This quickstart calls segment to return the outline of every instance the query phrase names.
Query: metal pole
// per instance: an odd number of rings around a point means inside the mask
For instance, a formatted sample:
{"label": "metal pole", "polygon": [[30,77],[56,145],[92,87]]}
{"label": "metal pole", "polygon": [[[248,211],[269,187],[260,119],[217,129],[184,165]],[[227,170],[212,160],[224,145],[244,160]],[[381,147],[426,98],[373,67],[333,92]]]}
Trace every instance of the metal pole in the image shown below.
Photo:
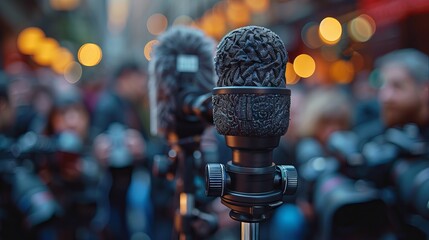
{"label": "metal pole", "polygon": [[255,223],[241,222],[241,240],[258,240],[259,238],[259,223]]}

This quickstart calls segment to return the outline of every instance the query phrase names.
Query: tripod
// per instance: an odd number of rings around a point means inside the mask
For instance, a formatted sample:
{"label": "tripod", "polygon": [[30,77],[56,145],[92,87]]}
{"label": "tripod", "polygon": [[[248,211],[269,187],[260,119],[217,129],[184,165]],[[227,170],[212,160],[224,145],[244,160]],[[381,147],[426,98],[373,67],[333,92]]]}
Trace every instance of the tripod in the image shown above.
{"label": "tripod", "polygon": [[179,193],[175,196],[179,198],[179,209],[176,211],[174,221],[174,227],[179,236],[179,239],[192,239],[191,221],[193,216],[193,211],[195,207],[195,199],[194,192],[195,194],[194,179],[194,161],[193,153],[198,149],[198,141],[180,142],[176,134],[170,133],[167,137],[169,144],[174,152],[173,154],[176,155],[176,192]]}
{"label": "tripod", "polygon": [[[175,213],[174,224],[175,235],[178,235],[178,239],[185,240],[193,239],[213,233],[217,228],[217,218],[210,214],[198,210],[196,206],[196,190],[195,181],[198,162],[202,162],[200,150],[200,136],[198,135],[188,137],[180,139],[176,133],[170,133],[166,136],[171,149],[169,155],[175,159],[175,168],[176,192],[175,197],[178,201],[178,205]],[[202,229],[196,229],[193,227],[193,223],[200,220],[204,221],[206,228]]]}

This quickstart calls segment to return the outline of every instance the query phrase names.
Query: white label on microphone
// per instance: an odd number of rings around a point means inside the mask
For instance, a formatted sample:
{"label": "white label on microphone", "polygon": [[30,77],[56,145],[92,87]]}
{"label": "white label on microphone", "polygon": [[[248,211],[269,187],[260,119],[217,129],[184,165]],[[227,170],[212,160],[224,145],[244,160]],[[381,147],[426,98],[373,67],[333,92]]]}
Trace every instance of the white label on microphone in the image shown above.
{"label": "white label on microphone", "polygon": [[199,68],[199,66],[198,57],[195,55],[178,55],[177,58],[176,66],[176,70],[179,72],[197,72]]}

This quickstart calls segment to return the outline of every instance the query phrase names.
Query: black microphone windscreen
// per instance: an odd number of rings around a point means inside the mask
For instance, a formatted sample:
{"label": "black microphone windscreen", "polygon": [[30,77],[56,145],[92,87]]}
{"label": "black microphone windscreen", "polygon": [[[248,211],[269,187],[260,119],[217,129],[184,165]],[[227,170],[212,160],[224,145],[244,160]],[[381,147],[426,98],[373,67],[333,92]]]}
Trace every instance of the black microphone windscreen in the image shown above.
{"label": "black microphone windscreen", "polygon": [[267,28],[255,26],[247,26],[232,31],[226,35],[218,45],[215,60],[215,69],[219,78],[216,87],[213,91],[213,121],[218,132],[223,135],[246,137],[278,137],[284,134],[287,130],[289,122],[290,90],[286,88],[285,74],[287,59],[287,53],[284,45],[279,36]]}
{"label": "black microphone windscreen", "polygon": [[217,87],[236,86],[278,87],[286,87],[285,74],[285,70],[288,57],[284,44],[278,35],[266,28],[257,26],[247,26],[232,31],[225,36],[218,45],[215,60],[215,69],[219,78],[217,83]]}

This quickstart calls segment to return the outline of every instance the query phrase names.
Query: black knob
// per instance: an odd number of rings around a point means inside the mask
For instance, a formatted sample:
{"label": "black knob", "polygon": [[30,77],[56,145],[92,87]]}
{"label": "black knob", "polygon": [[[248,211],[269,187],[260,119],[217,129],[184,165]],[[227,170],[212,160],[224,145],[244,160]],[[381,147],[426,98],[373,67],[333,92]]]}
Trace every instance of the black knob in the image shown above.
{"label": "black knob", "polygon": [[278,165],[277,167],[280,171],[282,179],[282,184],[283,194],[287,195],[291,195],[295,194],[296,191],[298,186],[298,175],[296,170],[294,166],[288,165]]}
{"label": "black knob", "polygon": [[206,195],[209,196],[215,196],[213,197],[223,196],[224,192],[225,184],[225,179],[226,175],[224,165],[220,164],[207,164],[205,169],[206,183]]}

